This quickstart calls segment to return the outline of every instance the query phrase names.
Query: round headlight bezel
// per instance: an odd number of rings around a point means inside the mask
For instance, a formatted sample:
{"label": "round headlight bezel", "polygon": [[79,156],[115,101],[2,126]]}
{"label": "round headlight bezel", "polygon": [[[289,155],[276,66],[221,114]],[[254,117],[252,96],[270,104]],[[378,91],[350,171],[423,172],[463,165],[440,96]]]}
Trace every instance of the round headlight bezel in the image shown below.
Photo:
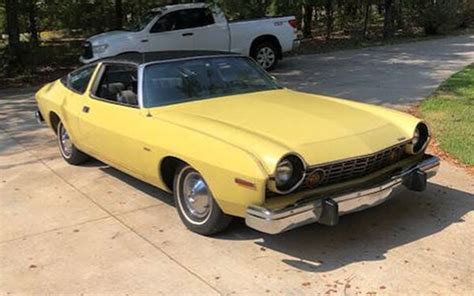
{"label": "round headlight bezel", "polygon": [[430,132],[429,128],[427,124],[423,122],[420,122],[416,127],[411,141],[407,146],[407,151],[409,154],[416,155],[424,152],[426,149],[430,141]]}
{"label": "round headlight bezel", "polygon": [[[306,173],[306,165],[302,158],[294,154],[288,154],[281,158],[276,167],[275,172],[271,177],[270,175],[269,189],[274,192],[280,194],[286,194],[290,193],[300,186],[304,180]],[[279,169],[285,166],[287,167],[291,166],[292,170],[292,175],[288,178],[282,178],[278,176]],[[282,169],[282,173],[284,172],[288,172],[288,170]],[[287,181],[283,183],[283,179],[287,179]]]}

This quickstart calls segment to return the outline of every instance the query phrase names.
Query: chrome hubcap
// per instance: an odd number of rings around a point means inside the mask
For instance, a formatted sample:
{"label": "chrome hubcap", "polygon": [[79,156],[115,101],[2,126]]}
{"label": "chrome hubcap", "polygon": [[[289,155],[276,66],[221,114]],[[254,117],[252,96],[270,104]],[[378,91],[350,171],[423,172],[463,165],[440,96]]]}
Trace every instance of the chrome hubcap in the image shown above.
{"label": "chrome hubcap", "polygon": [[72,152],[72,143],[69,136],[67,131],[66,130],[62,124],[60,130],[60,136],[59,134],[60,139],[60,143],[61,149],[65,157],[70,157]]}
{"label": "chrome hubcap", "polygon": [[265,70],[271,67],[274,63],[276,59],[276,57],[275,53],[273,49],[269,47],[262,47],[257,54],[257,60],[258,64],[262,66]]}
{"label": "chrome hubcap", "polygon": [[207,217],[210,211],[211,201],[211,197],[207,185],[199,174],[195,172],[190,172],[185,178],[183,182],[183,197],[184,205],[189,215],[195,218],[202,219]]}

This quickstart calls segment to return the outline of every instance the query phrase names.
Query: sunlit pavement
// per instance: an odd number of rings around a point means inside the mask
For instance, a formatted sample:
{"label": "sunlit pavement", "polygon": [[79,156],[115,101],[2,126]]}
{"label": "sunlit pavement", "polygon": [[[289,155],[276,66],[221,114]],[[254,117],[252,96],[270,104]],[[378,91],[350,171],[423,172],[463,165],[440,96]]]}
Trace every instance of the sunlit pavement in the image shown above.
{"label": "sunlit pavement", "polygon": [[[242,221],[236,221],[228,231],[214,238],[203,237],[187,231],[180,222],[169,195],[96,161],[80,167],[69,166],[60,158],[52,131],[37,125],[33,117],[35,106],[32,96],[33,89],[0,91],[0,293],[97,293],[252,294],[271,293],[298,294],[467,294],[474,289],[474,179],[461,169],[445,163],[427,191],[422,194],[404,191],[398,193],[388,202],[373,209],[343,217],[337,227],[311,225],[277,236],[265,235],[247,228]],[[292,58],[283,61],[275,75],[289,87],[352,98],[402,108],[412,104],[431,92],[438,84],[453,72],[474,61],[474,37],[463,36],[453,38],[385,47]]]}

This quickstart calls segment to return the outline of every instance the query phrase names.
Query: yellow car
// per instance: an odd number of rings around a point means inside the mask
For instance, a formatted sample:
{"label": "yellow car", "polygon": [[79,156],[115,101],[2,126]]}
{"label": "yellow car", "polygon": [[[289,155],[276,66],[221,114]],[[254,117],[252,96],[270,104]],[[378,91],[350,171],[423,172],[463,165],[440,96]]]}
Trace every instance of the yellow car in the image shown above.
{"label": "yellow car", "polygon": [[46,85],[36,95],[38,120],[44,120],[56,133],[61,154],[66,161],[74,165],[81,164],[91,156],[135,177],[174,194],[177,211],[183,222],[190,230],[209,236],[226,228],[233,217],[243,217],[249,227],[267,233],[276,234],[307,224],[317,222],[327,225],[336,225],[341,215],[372,207],[388,199],[393,189],[402,185],[411,190],[420,191],[426,189],[427,179],[435,175],[439,166],[439,159],[424,153],[431,137],[427,124],[410,115],[384,108],[340,99],[298,92],[283,88],[251,59],[239,55],[208,52],[169,52],[145,54],[128,54],[84,66],[59,80]]}

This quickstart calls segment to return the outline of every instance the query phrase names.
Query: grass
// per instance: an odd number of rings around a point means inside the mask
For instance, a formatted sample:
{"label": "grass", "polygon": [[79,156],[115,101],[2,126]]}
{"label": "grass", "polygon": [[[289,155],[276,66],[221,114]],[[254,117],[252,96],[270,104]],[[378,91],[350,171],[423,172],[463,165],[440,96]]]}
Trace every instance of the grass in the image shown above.
{"label": "grass", "polygon": [[463,70],[455,74],[441,85],[438,90],[421,104],[420,109],[421,114],[430,124],[435,137],[441,149],[464,164],[470,166],[474,166],[474,63]]}

